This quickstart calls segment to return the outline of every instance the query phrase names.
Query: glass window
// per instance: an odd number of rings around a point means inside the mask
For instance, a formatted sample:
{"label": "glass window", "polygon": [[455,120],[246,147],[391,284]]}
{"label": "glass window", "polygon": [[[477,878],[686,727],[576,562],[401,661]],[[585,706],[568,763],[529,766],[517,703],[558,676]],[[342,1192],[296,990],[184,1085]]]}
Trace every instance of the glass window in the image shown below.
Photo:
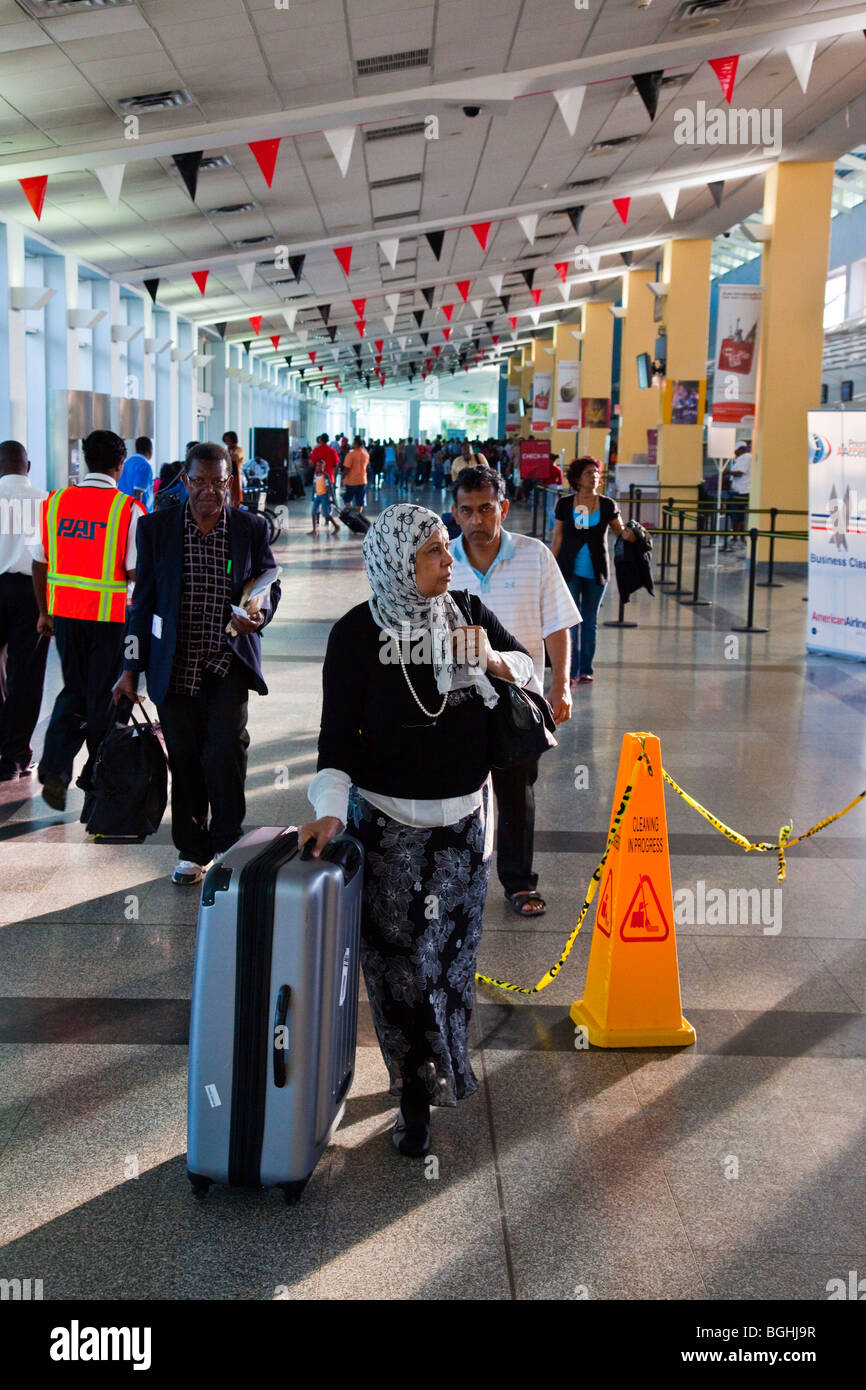
{"label": "glass window", "polygon": [[832,274],[826,280],[825,291],[825,302],[823,324],[825,330],[837,326],[843,322],[845,318],[847,283],[847,273],[843,270]]}

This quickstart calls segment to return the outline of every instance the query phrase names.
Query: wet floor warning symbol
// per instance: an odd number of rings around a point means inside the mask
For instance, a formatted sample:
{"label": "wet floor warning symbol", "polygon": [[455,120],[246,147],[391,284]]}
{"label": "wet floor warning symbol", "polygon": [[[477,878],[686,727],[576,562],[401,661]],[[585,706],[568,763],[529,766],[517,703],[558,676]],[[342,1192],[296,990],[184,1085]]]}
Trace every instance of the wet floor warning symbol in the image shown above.
{"label": "wet floor warning symbol", "polygon": [[596,927],[609,937],[611,933],[612,925],[613,904],[612,895],[612,883],[613,873],[609,868],[599,904],[596,919]]}
{"label": "wet floor warning symbol", "polygon": [[641,875],[636,889],[627,909],[620,927],[620,936],[624,942],[662,942],[668,937],[670,928],[651,880],[647,875]]}

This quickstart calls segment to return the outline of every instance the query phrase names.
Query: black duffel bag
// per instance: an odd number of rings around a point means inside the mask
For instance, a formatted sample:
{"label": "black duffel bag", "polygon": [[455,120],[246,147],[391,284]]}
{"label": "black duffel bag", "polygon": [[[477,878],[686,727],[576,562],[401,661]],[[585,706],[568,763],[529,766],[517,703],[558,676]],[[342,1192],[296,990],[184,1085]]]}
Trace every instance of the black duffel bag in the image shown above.
{"label": "black duffel bag", "polygon": [[543,695],[493,676],[488,671],[488,678],[499,696],[498,704],[489,711],[490,757],[492,768],[503,769],[535,761],[543,753],[558,745],[555,733],[556,726],[551,707]]}
{"label": "black duffel bag", "polygon": [[106,843],[140,842],[158,830],[167,803],[168,785],[166,756],[154,726],[141,706],[144,722],[136,720],[133,703],[124,697],[118,702],[116,715],[101,743],[80,820],[95,838]]}

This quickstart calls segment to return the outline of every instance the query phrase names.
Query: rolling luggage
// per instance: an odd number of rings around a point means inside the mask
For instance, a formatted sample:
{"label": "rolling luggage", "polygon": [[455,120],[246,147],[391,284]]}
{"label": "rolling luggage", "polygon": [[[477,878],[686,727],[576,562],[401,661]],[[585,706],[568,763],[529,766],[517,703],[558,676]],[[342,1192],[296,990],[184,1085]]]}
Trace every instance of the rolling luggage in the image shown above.
{"label": "rolling luggage", "polygon": [[330,843],[317,861],[299,850],[296,829],[261,828],[242,837],[207,873],[203,885],[197,935],[190,1032],[188,1112],[188,1174],[196,1196],[205,1196],[213,1181],[246,1187],[281,1186],[287,1202],[297,1200],[342,1116],[345,1098],[352,1080],[356,1042],[363,850],[356,840],[343,834]]}
{"label": "rolling luggage", "polygon": [[365,535],[371,524],[369,520],[348,508],[343,508],[338,514],[340,519],[348,528],[354,534],[361,535]]}
{"label": "rolling luggage", "polygon": [[[95,839],[104,843],[139,843],[158,830],[167,803],[168,791],[167,759],[155,727],[141,704],[135,706],[125,697],[117,703],[115,716],[100,745],[93,771],[90,790],[86,792],[80,820]],[[135,717],[137,707],[146,721],[142,724]]]}

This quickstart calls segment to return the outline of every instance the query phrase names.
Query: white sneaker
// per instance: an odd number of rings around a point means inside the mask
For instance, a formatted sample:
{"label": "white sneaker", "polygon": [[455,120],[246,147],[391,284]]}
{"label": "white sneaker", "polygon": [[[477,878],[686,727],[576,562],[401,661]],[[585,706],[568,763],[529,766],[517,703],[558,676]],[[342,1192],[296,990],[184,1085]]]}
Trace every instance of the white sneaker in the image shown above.
{"label": "white sneaker", "polygon": [[203,869],[201,865],[192,861],[180,860],[172,873],[172,882],[181,885],[192,885],[200,881],[203,876]]}

